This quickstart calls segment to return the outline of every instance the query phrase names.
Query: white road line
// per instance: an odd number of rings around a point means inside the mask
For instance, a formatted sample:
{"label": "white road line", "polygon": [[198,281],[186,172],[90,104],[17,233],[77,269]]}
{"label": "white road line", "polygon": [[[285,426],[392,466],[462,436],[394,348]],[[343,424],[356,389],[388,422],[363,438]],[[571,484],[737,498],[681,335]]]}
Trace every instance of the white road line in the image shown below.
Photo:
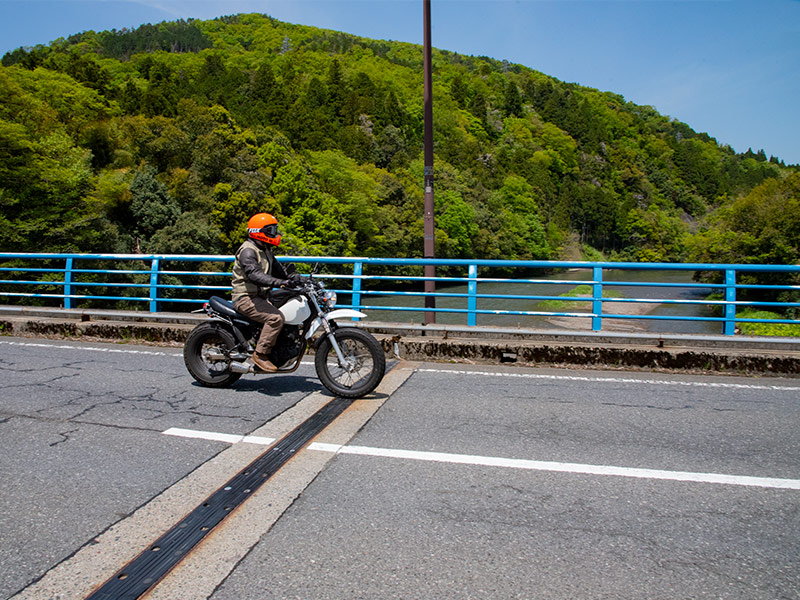
{"label": "white road line", "polygon": [[722,474],[673,471],[542,461],[431,452],[427,452],[354,446],[338,446],[331,444],[312,443],[308,449],[329,452],[422,461],[497,467],[591,475],[612,476],[679,481],[800,490],[800,480],[729,475]]}
{"label": "white road line", "polygon": [[179,428],[169,428],[161,433],[168,435],[196,439],[202,439],[212,441],[219,441],[231,444],[242,442],[247,443],[265,445],[272,445],[277,439],[251,435],[240,435]]}
{"label": "white road line", "polygon": [[[735,389],[778,391],[800,391],[800,387],[773,385],[743,384],[712,382],[699,382],[607,377],[596,377],[522,373],[499,372],[421,368],[416,372],[433,373],[442,373],[488,377],[513,378],[602,383],[631,383],[636,384]],[[4,341],[0,340],[0,344],[17,346],[64,349],[93,351],[97,352],[182,357],[182,353],[174,353],[155,351],[134,350],[119,348],[106,348],[83,346]],[[313,361],[303,360],[301,365],[313,365]]]}
{"label": "white road line", "polygon": [[253,435],[243,436],[242,442],[247,443],[264,445],[268,446],[275,443],[276,439]]}
{"label": "white road line", "polygon": [[44,348],[49,348],[77,350],[111,353],[136,354],[158,356],[167,356],[182,357],[182,353],[171,353],[159,351],[151,351],[135,350],[119,348],[105,348],[85,346],[63,345],[55,344],[32,343],[5,341],[0,341],[0,344],[4,344],[14,346],[18,346]]}
{"label": "white road line", "polygon": [[[26,346],[34,348],[57,348],[60,350],[87,350],[91,352],[110,352],[118,354],[144,354],[150,356],[175,356],[182,358],[183,352],[162,352],[147,350],[130,350],[123,348],[98,348],[91,346],[72,346],[65,344],[38,344],[30,342],[11,342],[0,340],[0,344],[5,344],[8,346]],[[301,365],[314,365],[314,360],[305,360],[300,362]]]}
{"label": "white road line", "polygon": [[162,432],[163,434],[168,435],[189,438],[223,442],[233,444],[243,441],[244,437],[243,435],[228,434],[215,432],[192,430],[177,428],[171,428]]}
{"label": "white road line", "polygon": [[[52,348],[74,350],[83,350],[110,353],[133,354],[156,356],[162,356],[183,357],[182,352],[176,353],[153,351],[136,350],[120,348],[107,348],[54,344],[33,343],[4,341],[0,340],[0,344],[19,346],[45,348]],[[313,360],[303,360],[300,365],[314,365]]]}
{"label": "white road line", "polygon": [[[602,476],[609,476],[676,481],[783,489],[800,490],[800,479],[789,479],[661,470],[599,465],[594,465],[470,455],[357,446],[345,446],[314,442],[307,447],[311,450],[334,453],[443,463],[518,469]],[[172,428],[163,432],[163,434],[217,441],[233,444],[241,442],[271,445],[276,439]]]}
{"label": "white road line", "polygon": [[645,379],[610,377],[594,377],[525,373],[496,372],[421,368],[417,372],[466,375],[473,375],[487,377],[499,377],[529,379],[536,379],[600,383],[629,383],[651,385],[682,386],[687,387],[702,387],[736,389],[777,391],[800,391],[800,387],[792,387],[788,386],[707,382],[678,381],[668,380]]}

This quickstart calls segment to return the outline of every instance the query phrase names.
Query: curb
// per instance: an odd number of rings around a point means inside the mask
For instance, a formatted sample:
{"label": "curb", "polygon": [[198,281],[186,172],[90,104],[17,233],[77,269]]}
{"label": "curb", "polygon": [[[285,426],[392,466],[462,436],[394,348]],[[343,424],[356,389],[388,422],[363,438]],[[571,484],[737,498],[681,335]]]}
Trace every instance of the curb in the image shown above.
{"label": "curb", "polygon": [[[633,336],[586,332],[530,331],[472,328],[469,332],[456,327],[357,322],[352,325],[370,330],[381,342],[386,354],[406,360],[480,364],[515,364],[527,366],[548,366],[626,369],[773,376],[800,377],[800,340],[781,338],[770,340],[759,338],[724,338],[720,336],[645,335]],[[172,346],[181,346],[194,325],[207,320],[204,315],[131,313],[108,311],[66,311],[62,309],[42,310],[40,315],[35,309],[11,311],[0,309],[0,335],[60,339],[79,339],[117,343],[141,343]]]}
{"label": "curb", "polygon": [[[703,348],[655,348],[561,343],[511,342],[500,340],[475,341],[469,340],[458,340],[434,341],[423,338],[408,338],[399,341],[399,355],[405,360],[429,360],[491,364],[510,363],[528,366],[551,366],[625,369],[736,374],[748,375],[800,377],[800,353],[751,352],[730,350],[714,350]],[[384,349],[390,351],[384,341]]]}

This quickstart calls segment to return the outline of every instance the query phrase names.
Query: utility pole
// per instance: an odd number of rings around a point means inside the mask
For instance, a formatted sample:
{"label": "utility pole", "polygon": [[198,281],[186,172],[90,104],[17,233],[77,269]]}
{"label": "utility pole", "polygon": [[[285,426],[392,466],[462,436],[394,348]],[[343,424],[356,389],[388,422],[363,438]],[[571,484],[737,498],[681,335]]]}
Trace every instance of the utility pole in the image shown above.
{"label": "utility pole", "polygon": [[[435,224],[434,217],[433,164],[434,160],[433,141],[432,78],[430,8],[430,0],[423,0],[424,26],[424,194],[424,258],[429,259],[435,258]],[[425,324],[435,323],[435,312],[431,309],[435,309],[435,282],[431,278],[435,277],[435,266],[426,264],[424,268],[425,281],[424,285],[425,297]]]}

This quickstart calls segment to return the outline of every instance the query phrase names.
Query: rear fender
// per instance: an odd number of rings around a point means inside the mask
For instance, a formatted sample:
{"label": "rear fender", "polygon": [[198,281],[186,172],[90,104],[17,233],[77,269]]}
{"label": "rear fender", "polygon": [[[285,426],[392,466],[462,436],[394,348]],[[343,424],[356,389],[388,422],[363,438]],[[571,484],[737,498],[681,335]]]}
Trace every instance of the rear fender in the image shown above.
{"label": "rear fender", "polygon": [[[239,344],[245,347],[247,346],[247,341],[246,337],[248,332],[236,323],[222,315],[214,314],[216,315],[211,316],[211,320],[219,324],[236,338]],[[241,320],[241,325],[247,326],[248,324]]]}

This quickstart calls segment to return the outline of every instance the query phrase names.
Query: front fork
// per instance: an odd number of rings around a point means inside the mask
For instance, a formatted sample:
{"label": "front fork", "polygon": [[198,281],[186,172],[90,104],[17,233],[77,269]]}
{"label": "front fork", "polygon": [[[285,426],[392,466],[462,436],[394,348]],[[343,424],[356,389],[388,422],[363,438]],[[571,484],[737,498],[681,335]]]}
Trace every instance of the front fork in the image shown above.
{"label": "front fork", "polygon": [[340,367],[348,371],[352,370],[352,365],[345,357],[334,335],[334,327],[325,319],[320,319],[325,332],[337,356]]}

